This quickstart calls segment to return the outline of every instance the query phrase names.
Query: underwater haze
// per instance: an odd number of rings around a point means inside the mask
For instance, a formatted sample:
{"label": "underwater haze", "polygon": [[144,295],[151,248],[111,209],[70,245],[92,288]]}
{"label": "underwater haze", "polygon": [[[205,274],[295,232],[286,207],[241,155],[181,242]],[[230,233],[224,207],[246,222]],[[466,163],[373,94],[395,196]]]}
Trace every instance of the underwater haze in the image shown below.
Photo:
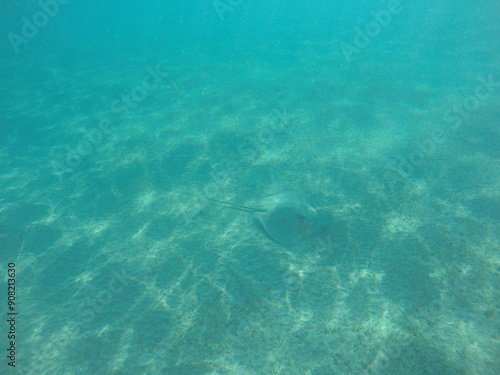
{"label": "underwater haze", "polygon": [[48,375],[493,375],[500,374],[499,264],[500,252],[500,1],[496,0],[359,0],[149,0],[0,0],[0,313],[1,374]]}

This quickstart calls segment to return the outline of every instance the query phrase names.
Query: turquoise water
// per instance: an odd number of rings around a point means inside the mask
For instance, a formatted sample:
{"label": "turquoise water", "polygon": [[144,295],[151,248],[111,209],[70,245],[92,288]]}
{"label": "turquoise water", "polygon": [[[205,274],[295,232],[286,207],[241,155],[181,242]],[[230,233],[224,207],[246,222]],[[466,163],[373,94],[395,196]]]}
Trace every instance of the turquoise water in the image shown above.
{"label": "turquoise water", "polygon": [[[17,324],[15,369],[4,356],[0,372],[16,374],[320,375],[413,374],[493,375],[499,373],[499,234],[500,6],[498,1],[366,1],[355,2],[291,0],[149,1],[5,1],[0,1],[0,257],[3,291],[9,262],[16,265]],[[218,200],[260,209],[268,197],[296,191],[315,211],[314,217],[299,217],[298,242],[291,246],[280,243],[250,212],[232,209]],[[9,348],[6,322],[1,327],[1,348]],[[2,294],[2,320],[7,320],[7,294]]]}

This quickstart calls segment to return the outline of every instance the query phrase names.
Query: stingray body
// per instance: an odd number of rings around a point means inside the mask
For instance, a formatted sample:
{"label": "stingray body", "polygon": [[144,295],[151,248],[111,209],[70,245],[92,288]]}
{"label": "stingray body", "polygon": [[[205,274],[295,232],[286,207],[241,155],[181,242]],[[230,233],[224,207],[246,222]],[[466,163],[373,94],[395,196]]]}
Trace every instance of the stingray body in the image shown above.
{"label": "stingray body", "polygon": [[262,200],[257,207],[253,207],[245,206],[229,202],[214,200],[224,205],[229,208],[252,213],[258,223],[269,237],[278,242],[287,245],[293,245],[301,241],[308,234],[309,220],[316,216],[316,211],[309,205],[308,205],[300,194],[289,192],[271,196]]}

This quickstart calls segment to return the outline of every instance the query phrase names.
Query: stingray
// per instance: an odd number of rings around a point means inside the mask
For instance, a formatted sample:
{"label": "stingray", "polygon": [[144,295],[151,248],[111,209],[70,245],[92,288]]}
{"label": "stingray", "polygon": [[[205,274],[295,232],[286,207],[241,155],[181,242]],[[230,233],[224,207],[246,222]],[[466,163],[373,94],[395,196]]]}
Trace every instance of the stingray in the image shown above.
{"label": "stingray", "polygon": [[271,239],[279,243],[287,245],[294,245],[304,239],[308,233],[309,221],[316,215],[316,211],[309,205],[308,205],[300,194],[289,192],[271,196],[264,199],[258,204],[258,207],[251,207],[237,204],[225,201],[213,200],[229,208],[252,213],[257,223]]}

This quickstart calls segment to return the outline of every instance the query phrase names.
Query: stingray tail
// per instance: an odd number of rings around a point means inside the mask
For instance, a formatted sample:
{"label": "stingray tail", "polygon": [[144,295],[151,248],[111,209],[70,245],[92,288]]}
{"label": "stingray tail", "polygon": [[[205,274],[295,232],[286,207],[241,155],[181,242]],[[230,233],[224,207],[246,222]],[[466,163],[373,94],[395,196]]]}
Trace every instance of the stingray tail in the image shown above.
{"label": "stingray tail", "polygon": [[255,213],[256,212],[267,212],[267,210],[265,209],[258,208],[241,205],[225,201],[221,201],[216,199],[211,198],[210,200],[221,204],[225,206],[223,207],[230,208],[236,210],[247,212]]}

